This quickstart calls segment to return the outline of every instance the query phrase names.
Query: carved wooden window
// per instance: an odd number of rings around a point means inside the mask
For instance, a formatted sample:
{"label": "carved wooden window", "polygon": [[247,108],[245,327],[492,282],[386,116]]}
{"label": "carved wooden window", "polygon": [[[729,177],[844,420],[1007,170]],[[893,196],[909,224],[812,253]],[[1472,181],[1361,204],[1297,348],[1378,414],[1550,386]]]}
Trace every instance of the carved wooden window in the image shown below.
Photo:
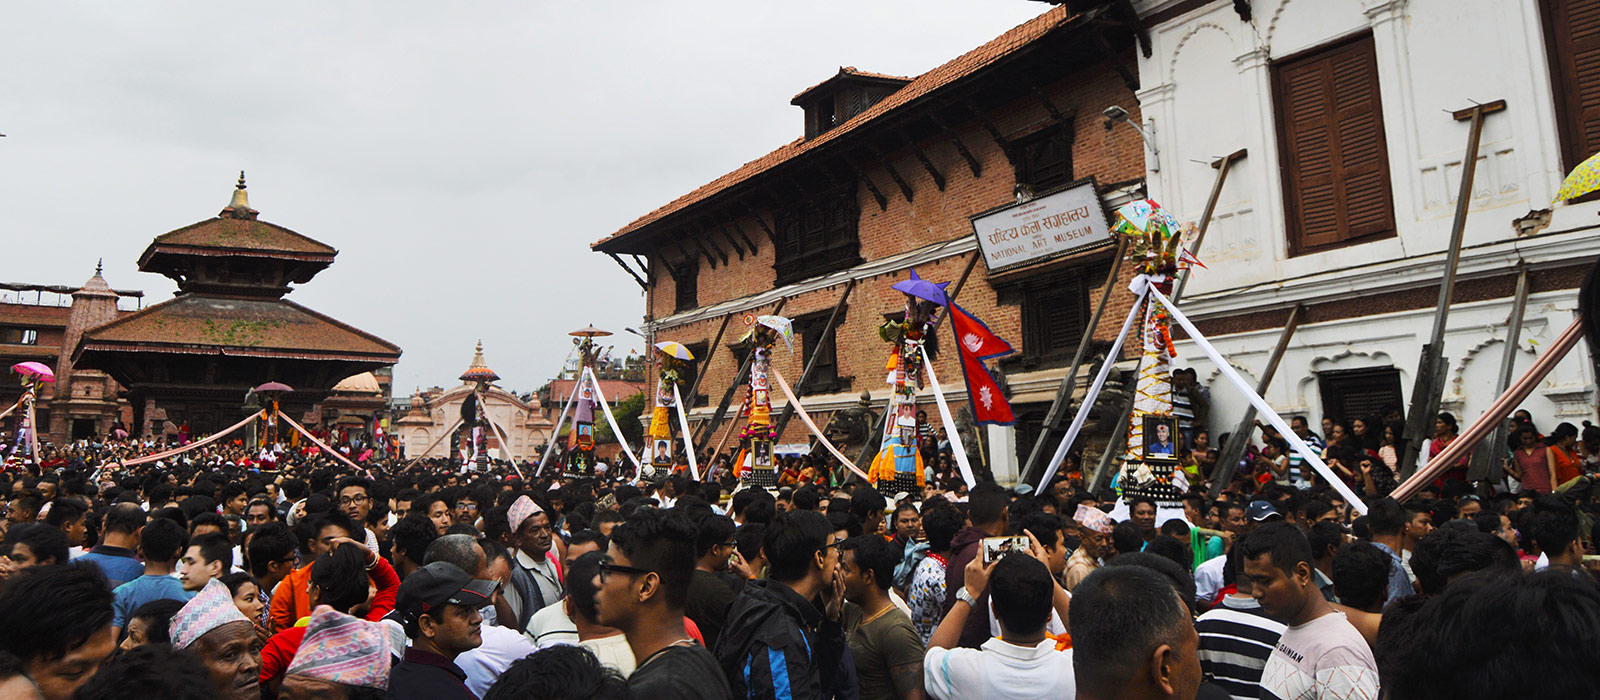
{"label": "carved wooden window", "polygon": [[680,312],[698,307],[698,275],[699,267],[697,259],[691,259],[676,266],[670,267],[675,287],[675,311]]}
{"label": "carved wooden window", "polygon": [[845,189],[797,203],[778,212],[775,218],[775,256],[776,284],[783,285],[860,264],[858,229],[859,211],[854,188]]}
{"label": "carved wooden window", "polygon": [[1069,125],[1054,125],[1034,134],[1018,140],[1011,145],[1017,184],[1028,185],[1036,194],[1074,181],[1072,157],[1073,133]]}
{"label": "carved wooden window", "polygon": [[1540,0],[1541,6],[1559,134],[1561,142],[1562,171],[1570,170],[1600,150],[1600,3],[1584,0]]}
{"label": "carved wooden window", "polygon": [[815,357],[814,366],[810,375],[798,390],[802,393],[830,393],[850,388],[852,377],[840,377],[837,353],[837,329],[843,322],[845,314],[840,314],[833,333],[825,333],[832,309],[825,311],[795,318],[794,329],[801,339],[801,367],[812,364]]}
{"label": "carved wooden window", "polygon": [[1394,236],[1396,231],[1374,42],[1369,34],[1279,62],[1272,69],[1290,248],[1293,254]]}

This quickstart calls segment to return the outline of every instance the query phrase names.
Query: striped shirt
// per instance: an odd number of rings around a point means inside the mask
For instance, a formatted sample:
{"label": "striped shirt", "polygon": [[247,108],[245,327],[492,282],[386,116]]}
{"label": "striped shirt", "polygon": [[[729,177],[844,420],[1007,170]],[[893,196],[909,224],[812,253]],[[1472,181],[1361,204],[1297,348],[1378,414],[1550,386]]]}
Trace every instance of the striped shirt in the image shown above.
{"label": "striped shirt", "polygon": [[1259,698],[1262,671],[1287,625],[1266,617],[1257,602],[1249,597],[1231,595],[1224,598],[1220,605],[1201,615],[1195,623],[1199,638],[1198,654],[1204,674],[1237,700]]}

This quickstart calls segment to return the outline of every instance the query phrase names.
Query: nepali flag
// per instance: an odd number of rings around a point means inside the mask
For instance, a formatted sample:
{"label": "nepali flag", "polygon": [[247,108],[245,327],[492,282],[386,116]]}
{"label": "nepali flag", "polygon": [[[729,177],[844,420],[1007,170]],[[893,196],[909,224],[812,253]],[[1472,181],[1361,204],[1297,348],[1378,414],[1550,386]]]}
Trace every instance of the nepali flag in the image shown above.
{"label": "nepali flag", "polygon": [[1012,346],[991,331],[983,322],[952,302],[949,306],[951,329],[956,338],[963,372],[975,418],[977,424],[1013,425],[1016,419],[1010,406],[999,386],[984,364],[984,360],[1006,356],[1016,352]]}

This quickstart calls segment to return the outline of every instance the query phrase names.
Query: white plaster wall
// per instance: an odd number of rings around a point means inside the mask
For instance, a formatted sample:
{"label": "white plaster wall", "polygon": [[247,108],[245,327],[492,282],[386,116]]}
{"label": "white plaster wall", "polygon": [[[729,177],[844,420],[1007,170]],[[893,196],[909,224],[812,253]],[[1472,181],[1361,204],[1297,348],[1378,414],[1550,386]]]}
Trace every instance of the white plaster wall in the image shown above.
{"label": "white plaster wall", "polygon": [[[1245,24],[1227,2],[1216,2],[1152,28],[1153,56],[1139,59],[1142,113],[1156,121],[1161,170],[1148,172],[1151,196],[1186,221],[1199,220],[1217,172],[1206,163],[1243,147],[1250,155],[1230,173],[1199,256],[1211,267],[1194,275],[1186,295],[1199,300],[1227,289],[1233,293],[1232,307],[1250,306],[1252,287],[1330,275],[1352,266],[1438,254],[1447,247],[1468,127],[1445,112],[1504,98],[1509,109],[1486,118],[1464,244],[1506,243],[1505,260],[1514,262],[1512,220],[1548,204],[1562,177],[1545,53],[1536,0],[1253,0],[1253,21]],[[1290,258],[1288,252],[1270,76],[1271,62],[1363,32],[1374,34],[1398,232],[1396,238]],[[1600,203],[1558,208],[1550,231],[1594,226]],[[1136,2],[1145,14],[1172,5],[1169,0]]]}

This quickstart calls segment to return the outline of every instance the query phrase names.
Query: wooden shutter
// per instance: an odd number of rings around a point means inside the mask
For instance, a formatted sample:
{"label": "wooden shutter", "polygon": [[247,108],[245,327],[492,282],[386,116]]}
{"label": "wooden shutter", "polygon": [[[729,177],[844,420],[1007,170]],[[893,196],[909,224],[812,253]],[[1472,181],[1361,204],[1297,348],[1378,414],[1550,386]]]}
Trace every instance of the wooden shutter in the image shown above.
{"label": "wooden shutter", "polygon": [[1307,55],[1290,59],[1276,66],[1274,74],[1285,187],[1288,232],[1294,254],[1322,247],[1390,235],[1395,233],[1393,207],[1373,39],[1370,35]]}
{"label": "wooden shutter", "polygon": [[1561,141],[1564,170],[1570,170],[1600,149],[1600,0],[1541,0],[1551,71],[1552,87]]}

